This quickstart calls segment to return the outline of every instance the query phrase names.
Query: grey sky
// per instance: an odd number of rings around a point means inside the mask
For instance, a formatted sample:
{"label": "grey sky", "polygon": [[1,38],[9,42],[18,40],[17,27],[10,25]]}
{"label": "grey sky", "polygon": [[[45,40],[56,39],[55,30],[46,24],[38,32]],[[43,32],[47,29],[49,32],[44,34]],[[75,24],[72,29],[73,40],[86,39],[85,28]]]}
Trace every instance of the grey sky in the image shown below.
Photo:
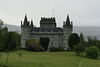
{"label": "grey sky", "polygon": [[24,19],[25,14],[27,14],[29,20],[33,19],[34,24],[37,26],[39,26],[39,22],[42,16],[43,17],[52,17],[53,15],[53,8],[54,10],[54,16],[56,17],[57,25],[58,26],[62,26],[64,20],[65,21],[68,13],[70,17],[70,19],[74,22],[74,26],[100,26],[100,0],[0,0],[0,19],[2,19],[5,23],[10,24],[16,25],[20,26],[20,21],[23,21]]}

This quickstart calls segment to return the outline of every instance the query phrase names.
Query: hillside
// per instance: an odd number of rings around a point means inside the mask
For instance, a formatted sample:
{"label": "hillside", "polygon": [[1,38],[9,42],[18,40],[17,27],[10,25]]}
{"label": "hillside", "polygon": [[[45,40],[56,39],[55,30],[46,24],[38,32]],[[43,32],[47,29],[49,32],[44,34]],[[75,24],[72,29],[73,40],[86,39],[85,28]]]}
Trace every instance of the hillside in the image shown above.
{"label": "hillside", "polygon": [[20,27],[15,25],[3,24],[3,28],[4,27],[6,26],[8,29],[8,31],[17,31],[20,35],[21,33],[21,28]]}
{"label": "hillside", "polygon": [[75,33],[79,33],[77,34],[83,33],[85,37],[85,40],[87,36],[91,36],[92,37],[96,36],[98,40],[99,39],[100,41],[100,27],[96,27],[88,26],[84,27],[86,26],[82,27],[75,26],[73,29],[74,34]]}

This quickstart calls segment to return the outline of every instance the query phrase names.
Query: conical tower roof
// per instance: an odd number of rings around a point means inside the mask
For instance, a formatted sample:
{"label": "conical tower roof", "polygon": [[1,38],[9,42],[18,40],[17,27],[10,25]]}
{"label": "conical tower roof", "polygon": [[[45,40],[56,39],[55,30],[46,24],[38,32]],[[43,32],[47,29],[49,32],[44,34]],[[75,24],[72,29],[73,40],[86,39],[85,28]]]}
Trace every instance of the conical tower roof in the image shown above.
{"label": "conical tower roof", "polygon": [[27,15],[25,15],[24,22],[23,26],[24,25],[28,25],[28,22]]}
{"label": "conical tower roof", "polygon": [[31,20],[31,26],[33,29],[33,20]]}
{"label": "conical tower roof", "polygon": [[69,26],[70,24],[70,20],[69,15],[67,15],[66,24],[67,25]]}

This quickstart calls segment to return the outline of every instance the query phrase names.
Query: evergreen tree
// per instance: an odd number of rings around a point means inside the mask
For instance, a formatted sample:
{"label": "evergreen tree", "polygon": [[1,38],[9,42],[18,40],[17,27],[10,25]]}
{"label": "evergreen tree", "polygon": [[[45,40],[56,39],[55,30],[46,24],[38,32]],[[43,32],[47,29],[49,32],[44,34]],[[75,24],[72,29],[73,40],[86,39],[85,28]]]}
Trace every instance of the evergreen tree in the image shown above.
{"label": "evergreen tree", "polygon": [[48,48],[49,43],[50,39],[47,37],[43,38],[45,37],[41,37],[40,40],[40,44],[45,50],[45,52]]}
{"label": "evergreen tree", "polygon": [[79,42],[80,44],[80,39],[77,33],[74,33],[70,35],[68,39],[68,45],[69,45],[72,50],[76,44],[77,45]]}
{"label": "evergreen tree", "polygon": [[84,33],[80,33],[80,43],[84,45],[85,44],[85,40],[83,34]]}

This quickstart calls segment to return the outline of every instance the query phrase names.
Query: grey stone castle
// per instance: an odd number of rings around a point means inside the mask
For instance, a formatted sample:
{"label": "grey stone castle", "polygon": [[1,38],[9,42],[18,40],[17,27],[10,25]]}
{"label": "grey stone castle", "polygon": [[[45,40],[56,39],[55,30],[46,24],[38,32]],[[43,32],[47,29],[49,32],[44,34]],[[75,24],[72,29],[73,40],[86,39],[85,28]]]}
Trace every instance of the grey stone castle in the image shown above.
{"label": "grey stone castle", "polygon": [[72,33],[73,27],[73,22],[71,21],[70,23],[70,19],[68,14],[67,17],[66,21],[63,22],[63,28],[59,27],[55,27],[58,25],[56,25],[56,21],[55,17],[48,18],[42,17],[41,18],[40,23],[40,27],[36,27],[33,25],[33,21],[31,19],[31,22],[29,21],[28,20],[26,15],[25,14],[24,22],[21,21],[21,45],[24,49],[25,45],[25,42],[27,39],[34,38],[38,40],[40,40],[40,37],[48,37],[50,40],[48,49],[50,47],[61,47],[68,48],[67,40],[68,40],[69,35],[73,34]]}

